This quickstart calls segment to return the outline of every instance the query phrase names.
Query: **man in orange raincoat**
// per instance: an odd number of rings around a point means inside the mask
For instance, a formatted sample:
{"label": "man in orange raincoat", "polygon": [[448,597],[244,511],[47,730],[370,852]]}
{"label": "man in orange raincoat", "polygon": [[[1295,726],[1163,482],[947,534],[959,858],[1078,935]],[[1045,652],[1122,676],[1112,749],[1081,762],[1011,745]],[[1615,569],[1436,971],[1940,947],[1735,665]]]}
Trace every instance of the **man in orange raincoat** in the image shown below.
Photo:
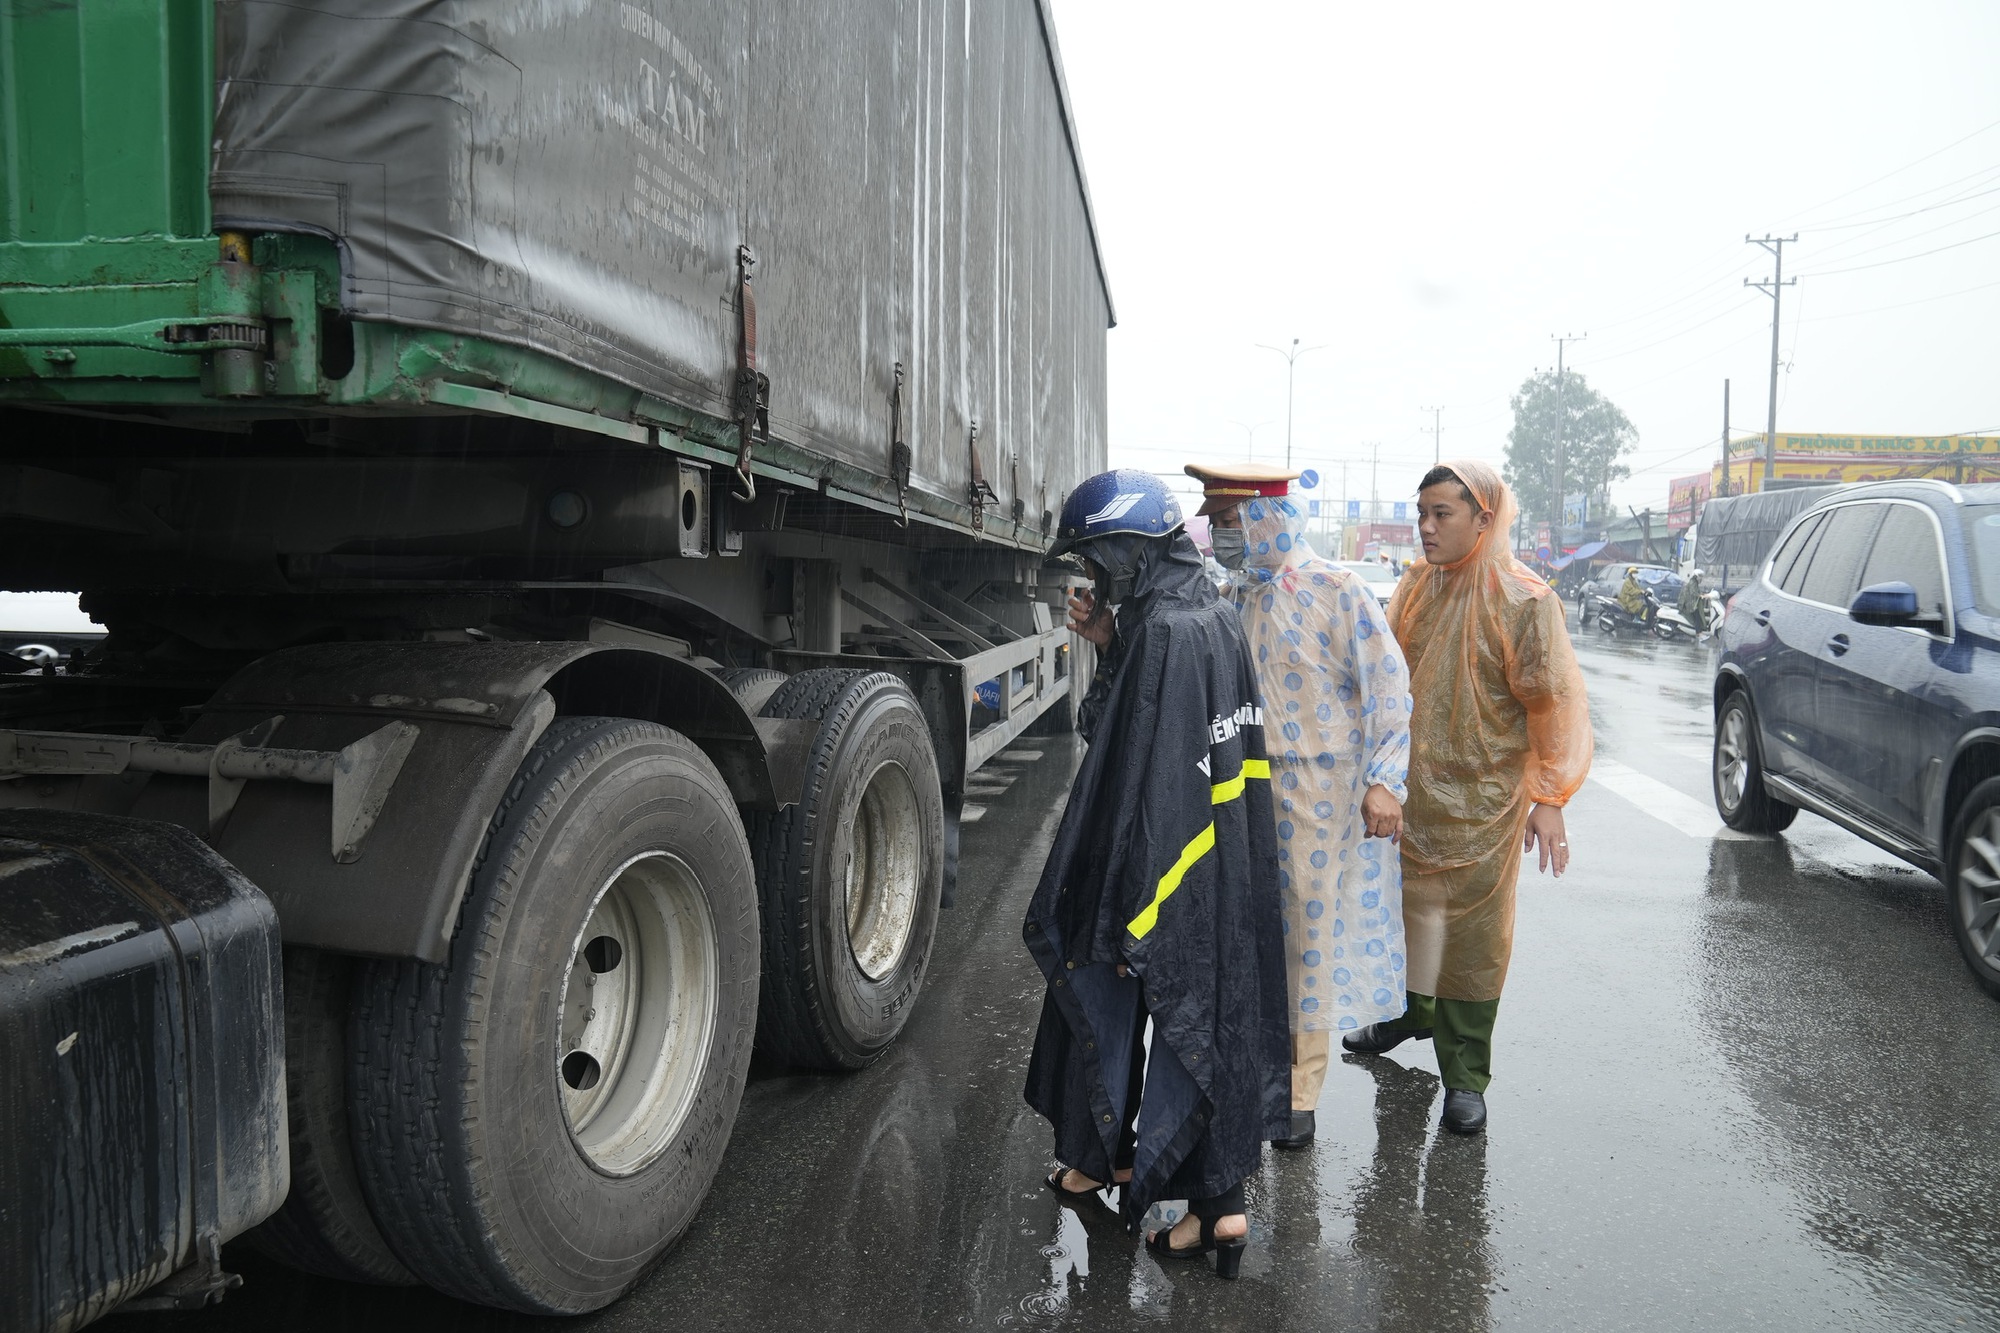
{"label": "man in orange raincoat", "polygon": [[1512,494],[1490,464],[1455,460],[1424,475],[1419,496],[1419,529],[1425,555],[1404,574],[1389,608],[1390,626],[1406,655],[1414,704],[1402,855],[1409,1009],[1400,1018],[1371,1025],[1342,1039],[1344,1047],[1359,1054],[1380,1054],[1409,1039],[1433,1038],[1446,1094],[1442,1121],[1447,1130],[1474,1134],[1486,1125],[1485,1091],[1491,1078],[1491,1037],[1511,954],[1517,882],[1523,854],[1537,851],[1541,869],[1562,875],[1570,858],[1562,810],[1587,775],[1593,748],[1585,689],[1567,632],[1563,607],[1548,585],[1512,557],[1505,543],[1516,513]]}

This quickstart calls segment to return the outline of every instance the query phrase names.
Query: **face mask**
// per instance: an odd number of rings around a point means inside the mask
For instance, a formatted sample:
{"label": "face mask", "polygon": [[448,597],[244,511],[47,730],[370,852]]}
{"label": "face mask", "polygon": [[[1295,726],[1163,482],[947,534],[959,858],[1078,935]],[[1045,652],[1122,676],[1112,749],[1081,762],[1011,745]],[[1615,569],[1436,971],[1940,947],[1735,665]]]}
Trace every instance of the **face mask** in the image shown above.
{"label": "face mask", "polygon": [[1095,594],[1098,604],[1115,607],[1133,595],[1137,574],[1137,552],[1126,534],[1114,534],[1099,541],[1094,547],[1080,552],[1096,567]]}
{"label": "face mask", "polygon": [[1247,540],[1243,529],[1216,527],[1211,529],[1210,538],[1215,559],[1226,569],[1239,570],[1244,567],[1247,557]]}

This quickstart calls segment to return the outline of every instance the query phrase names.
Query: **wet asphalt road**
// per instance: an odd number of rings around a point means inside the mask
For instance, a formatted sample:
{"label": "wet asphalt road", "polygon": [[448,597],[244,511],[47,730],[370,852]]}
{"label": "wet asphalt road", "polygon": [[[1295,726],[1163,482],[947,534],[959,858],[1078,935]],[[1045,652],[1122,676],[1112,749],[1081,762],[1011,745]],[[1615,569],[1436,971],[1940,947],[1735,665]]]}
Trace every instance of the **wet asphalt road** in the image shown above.
{"label": "wet asphalt road", "polygon": [[[1248,1185],[1253,1242],[1240,1283],[1219,1283],[1205,1263],[1162,1268],[1102,1210],[1068,1211],[1041,1187],[1049,1134],[1019,1097],[1042,986],[1020,944],[1019,925],[1077,756],[1074,742],[1025,742],[990,770],[986,815],[965,831],[959,907],[945,915],[930,982],[902,1040],[880,1064],[856,1077],[759,1075],[750,1088],[716,1190],[685,1241],[632,1295],[574,1330],[867,1328],[1564,1329],[2000,1329],[2000,1010],[1971,983],[1954,952],[1938,883],[1810,815],[1781,840],[1722,835],[1708,795],[1709,650],[1579,634],[1597,725],[1599,766],[1569,812],[1574,869],[1559,883],[1525,874],[1514,965],[1497,1032],[1489,1133],[1466,1140],[1436,1130],[1439,1088],[1427,1043],[1331,1071],[1312,1151],[1268,1156]],[[552,1328],[417,1293],[309,1280],[237,1255],[250,1284],[216,1311],[118,1323],[119,1330]]]}

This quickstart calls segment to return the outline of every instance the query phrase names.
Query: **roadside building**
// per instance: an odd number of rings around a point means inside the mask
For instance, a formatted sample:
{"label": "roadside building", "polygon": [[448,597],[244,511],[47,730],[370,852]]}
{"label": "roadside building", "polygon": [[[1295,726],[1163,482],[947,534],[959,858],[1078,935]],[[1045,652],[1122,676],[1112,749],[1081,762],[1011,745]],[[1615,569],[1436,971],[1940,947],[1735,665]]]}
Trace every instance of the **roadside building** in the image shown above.
{"label": "roadside building", "polygon": [[[1792,485],[1934,478],[1960,484],[2000,481],[2000,435],[1899,436],[1781,433],[1775,438],[1773,481],[1780,485]],[[1738,495],[1764,490],[1763,434],[1738,436],[1729,443],[1727,469],[1718,461],[1709,471],[1709,494]],[[1670,483],[1671,492],[1692,478]]]}

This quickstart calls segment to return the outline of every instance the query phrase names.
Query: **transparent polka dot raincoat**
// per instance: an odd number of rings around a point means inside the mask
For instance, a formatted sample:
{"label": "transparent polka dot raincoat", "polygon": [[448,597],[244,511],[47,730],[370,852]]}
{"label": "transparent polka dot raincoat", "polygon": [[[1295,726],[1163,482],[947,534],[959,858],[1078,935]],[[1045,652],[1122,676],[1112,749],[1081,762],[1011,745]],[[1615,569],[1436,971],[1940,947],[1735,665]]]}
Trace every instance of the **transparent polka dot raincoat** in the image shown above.
{"label": "transparent polka dot raincoat", "polygon": [[1291,499],[1260,497],[1240,505],[1248,558],[1231,585],[1260,679],[1272,772],[1281,886],[1285,894],[1294,1032],[1348,1030],[1401,1015],[1406,1005],[1400,857],[1393,841],[1367,837],[1360,807],[1368,786],[1379,784],[1403,801],[1409,754],[1410,697],[1405,663],[1381,609],[1359,577],[1318,556],[1307,542],[1304,517]]}

